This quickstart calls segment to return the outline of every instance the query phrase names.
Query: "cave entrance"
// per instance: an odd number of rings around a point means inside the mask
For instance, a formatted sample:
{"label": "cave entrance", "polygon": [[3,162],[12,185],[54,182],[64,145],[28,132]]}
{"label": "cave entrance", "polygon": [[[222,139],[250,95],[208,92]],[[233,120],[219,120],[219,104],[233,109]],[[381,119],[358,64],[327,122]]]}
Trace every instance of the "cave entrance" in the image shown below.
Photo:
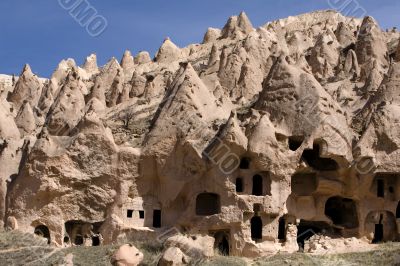
{"label": "cave entrance", "polygon": [[153,227],[156,228],[160,228],[161,226],[161,210],[154,210],[153,213]]}
{"label": "cave entrance", "polygon": [[383,216],[384,215],[380,214],[379,223],[377,224],[375,224],[374,237],[372,241],[372,243],[379,243],[383,241],[384,237],[384,227],[382,222],[383,220]]}
{"label": "cave entrance", "polygon": [[320,152],[321,148],[319,144],[318,143],[314,143],[313,148],[312,150],[308,149],[304,150],[304,151],[301,158],[311,167],[317,170],[322,171],[335,171],[339,168],[338,164],[335,160],[328,158],[324,158],[320,157]]}
{"label": "cave entrance", "polygon": [[240,162],[239,168],[242,169],[249,169],[250,167],[250,159],[245,157],[246,158],[242,158]]}
{"label": "cave entrance", "polygon": [[81,245],[83,245],[84,241],[84,239],[82,235],[76,235],[75,238],[74,244],[78,246]]}
{"label": "cave entrance", "polygon": [[40,226],[36,226],[34,230],[34,234],[38,235],[39,236],[47,239],[47,243],[50,244],[51,240],[50,236],[50,232],[47,226],[43,225],[38,225]]}
{"label": "cave entrance", "polygon": [[398,225],[394,213],[387,211],[371,211],[367,216],[365,220],[365,226],[364,224],[365,231],[369,233],[375,235],[371,243],[378,243],[388,241],[398,241]]}
{"label": "cave entrance", "polygon": [[278,239],[280,240],[284,240],[282,241],[286,240],[286,222],[285,218],[281,217],[279,220],[278,229]]}
{"label": "cave entrance", "polygon": [[220,201],[220,197],[218,194],[212,193],[202,193],[197,196],[196,201],[196,215],[203,216],[207,216],[216,214],[220,213],[221,207]]}
{"label": "cave entrance", "polygon": [[251,236],[252,240],[258,242],[256,241],[262,240],[262,220],[260,216],[254,216],[251,220]]}
{"label": "cave entrance", "polygon": [[384,181],[383,179],[378,179],[377,182],[377,197],[385,198],[384,197],[384,192],[385,188]]}
{"label": "cave entrance", "polygon": [[214,234],[215,241],[214,248],[218,250],[221,255],[225,256],[229,256],[230,252],[229,237],[229,232],[225,231],[220,231]]}
{"label": "cave entrance", "polygon": [[253,180],[252,195],[258,196],[262,196],[263,194],[263,180],[262,176],[258,175],[254,175],[256,176],[253,176]]}
{"label": "cave entrance", "polygon": [[64,241],[66,245],[73,245],[78,246],[83,244],[88,245],[92,244],[93,245],[101,245],[100,228],[104,222],[96,222],[92,223],[79,220],[70,220],[65,223],[65,234]]}
{"label": "cave entrance", "polygon": [[241,178],[236,178],[236,184],[235,182],[236,188],[236,192],[241,193],[242,193],[244,189],[243,188],[243,179]]}
{"label": "cave entrance", "polygon": [[302,144],[304,140],[304,137],[302,136],[292,136],[290,137],[289,138],[289,149],[293,151],[296,151]]}
{"label": "cave entrance", "polygon": [[372,242],[373,243],[381,243],[383,240],[384,231],[383,230],[383,224],[375,224],[374,238]]}
{"label": "cave entrance", "polygon": [[400,219],[400,200],[397,206],[396,213],[396,219]]}
{"label": "cave entrance", "polygon": [[92,246],[99,246],[101,244],[100,237],[101,236],[95,235],[97,236],[92,236]]}
{"label": "cave entrance", "polygon": [[352,229],[358,227],[358,221],[357,210],[355,201],[351,199],[343,198],[338,196],[336,197],[332,197],[328,199],[325,205],[325,215],[330,218],[335,225],[345,227],[343,228]]}

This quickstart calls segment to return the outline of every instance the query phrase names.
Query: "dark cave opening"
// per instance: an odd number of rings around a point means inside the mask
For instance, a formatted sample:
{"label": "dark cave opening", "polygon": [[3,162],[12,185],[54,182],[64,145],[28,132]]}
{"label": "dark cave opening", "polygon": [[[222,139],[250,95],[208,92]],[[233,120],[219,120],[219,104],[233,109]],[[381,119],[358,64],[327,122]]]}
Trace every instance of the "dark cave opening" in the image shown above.
{"label": "dark cave opening", "polygon": [[242,169],[249,169],[250,167],[250,159],[245,157],[246,158],[242,158],[240,162],[239,168]]}
{"label": "dark cave opening", "polygon": [[[92,223],[79,220],[71,220],[66,222],[65,223],[65,230],[64,243],[66,244],[79,245],[84,245],[86,240],[91,241],[92,245],[97,243],[96,237],[98,237],[99,245],[101,240],[100,233],[100,228],[104,222],[96,222]],[[85,243],[88,244],[89,242]]]}
{"label": "dark cave opening", "polygon": [[83,245],[84,241],[84,239],[82,235],[76,235],[75,237],[74,244],[78,246],[81,245]]}
{"label": "dark cave opening", "polygon": [[384,184],[384,180],[382,179],[378,179],[377,182],[377,197],[385,198],[384,197],[384,192],[385,188],[384,190],[385,185]]}
{"label": "dark cave opening", "polygon": [[375,224],[374,239],[373,238],[372,243],[381,243],[383,240],[384,231],[383,224]]}
{"label": "dark cave opening", "polygon": [[241,193],[244,191],[243,184],[243,179],[239,177],[240,178],[236,178],[235,187],[236,185],[236,192]]}
{"label": "dark cave opening", "polygon": [[289,143],[289,149],[293,151],[296,151],[302,144],[304,140],[304,137],[302,136],[291,136],[288,141]]}
{"label": "dark cave opening", "polygon": [[96,235],[94,236],[92,236],[92,246],[99,246],[101,244],[100,237],[101,236]]}
{"label": "dark cave opening", "polygon": [[160,228],[161,226],[161,210],[154,210],[153,213],[153,227],[156,228]]}
{"label": "dark cave opening", "polygon": [[281,240],[286,240],[286,222],[285,218],[281,217],[279,220],[278,227],[278,239]]}
{"label": "dark cave opening", "polygon": [[221,207],[220,201],[220,197],[218,194],[212,193],[202,193],[197,196],[196,201],[196,215],[203,216],[207,216],[216,214],[220,213]]}
{"label": "dark cave opening", "polygon": [[383,216],[384,215],[380,214],[379,223],[377,224],[375,224],[374,237],[372,241],[372,243],[379,243],[383,241],[384,235],[384,226],[382,222],[383,220]]}
{"label": "dark cave opening", "polygon": [[337,197],[332,197],[328,199],[325,205],[325,215],[330,218],[335,225],[350,229],[356,228],[359,225],[358,220],[356,204],[354,200],[340,197],[336,196]]}
{"label": "dark cave opening", "polygon": [[254,216],[251,220],[251,236],[252,240],[257,241],[262,239],[262,220],[260,216]]}
{"label": "dark cave opening", "polygon": [[256,176],[253,176],[253,180],[252,195],[258,196],[262,196],[263,194],[263,180],[262,176],[258,175],[254,175]]}
{"label": "dark cave opening", "polygon": [[314,142],[313,148],[312,150],[308,149],[304,150],[303,154],[302,155],[302,159],[311,167],[317,170],[322,171],[336,171],[339,167],[338,163],[334,160],[329,158],[324,158],[320,157],[320,145],[315,143]]}
{"label": "dark cave opening", "polygon": [[34,234],[35,234],[42,237],[47,239],[48,244],[50,244],[51,240],[50,236],[50,232],[47,226],[43,225],[38,225],[40,226],[36,226],[34,230]]}
{"label": "dark cave opening", "polygon": [[214,248],[218,250],[221,255],[225,256],[229,256],[230,252],[229,239],[229,232],[221,231],[214,234],[215,241]]}

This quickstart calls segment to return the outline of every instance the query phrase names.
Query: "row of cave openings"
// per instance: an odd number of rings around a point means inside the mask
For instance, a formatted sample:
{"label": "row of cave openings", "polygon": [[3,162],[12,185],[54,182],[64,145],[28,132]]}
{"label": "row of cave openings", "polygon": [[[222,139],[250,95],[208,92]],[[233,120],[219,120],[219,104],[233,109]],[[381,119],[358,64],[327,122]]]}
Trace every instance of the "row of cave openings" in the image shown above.
{"label": "row of cave openings", "polygon": [[[313,149],[304,149],[300,160],[306,162],[307,165],[315,170],[320,171],[335,171],[339,169],[339,164],[335,160],[330,158],[320,157],[322,146],[324,142],[323,140],[315,140],[313,144]],[[286,141],[287,140],[289,149],[292,151],[297,151],[302,145],[304,141],[304,136],[292,136],[288,138],[280,134],[276,134],[277,141]]]}
{"label": "row of cave openings", "polygon": [[[308,166],[316,170],[321,171],[335,171],[339,169],[339,165],[334,159],[328,158],[320,157],[323,140],[316,140],[313,144],[313,149],[304,149],[301,158],[302,161],[306,162]],[[297,151],[301,146],[303,144],[304,138],[303,136],[292,136],[288,138],[288,146],[291,151]],[[278,141],[284,137],[279,134],[275,134]]]}
{"label": "row of cave openings", "polygon": [[[102,241],[102,237],[99,231],[101,226],[103,222],[89,223],[77,220],[73,220],[65,222],[65,231],[63,239],[63,246],[97,246],[101,245]],[[52,239],[51,238],[50,229],[45,225],[41,224],[36,226],[33,233],[46,239],[49,245]]]}
{"label": "row of cave openings", "polygon": [[[216,232],[210,232],[210,234],[214,236],[215,240],[214,248],[219,251],[220,255],[229,256],[230,254],[230,230],[221,230]],[[262,242],[263,234],[263,222],[261,216],[255,216],[250,220],[251,228],[251,237],[253,241],[257,242]],[[303,222],[298,226],[299,235],[298,233],[298,242],[301,250],[304,246],[305,240],[309,238],[316,232],[318,228],[314,231],[309,228],[312,228]],[[286,239],[286,224],[287,222],[285,217],[281,217],[279,220],[278,231],[278,240],[283,243]]]}
{"label": "row of cave openings", "polygon": [[376,197],[381,198],[386,198],[393,201],[396,200],[396,190],[395,192],[396,182],[398,178],[399,178],[397,174],[385,173],[379,173],[375,175],[375,178],[370,189],[372,193],[376,193]]}
{"label": "row of cave openings", "polygon": [[[353,200],[340,197],[336,196],[337,197],[332,197],[327,200],[325,206],[325,215],[331,219],[334,225],[339,227],[350,228],[354,228],[358,227],[358,221],[355,202]],[[261,207],[259,204],[255,204],[254,209],[255,214],[250,221],[251,227],[251,238],[257,242],[262,240],[262,234],[263,223],[261,217],[257,214]],[[278,225],[278,234],[277,239],[284,241],[286,238],[286,227],[287,221],[284,217],[280,217]],[[304,240],[301,236],[303,235],[306,230],[313,230],[313,228],[306,228],[303,222],[298,225],[298,239],[300,246]],[[400,212],[400,205],[397,211]],[[315,233],[318,230],[314,230]]]}
{"label": "row of cave openings", "polygon": [[[301,159],[307,163],[312,169],[319,171],[334,171],[338,170],[339,166],[335,160],[328,158],[324,158],[320,157],[320,153],[321,147],[319,143],[315,142],[312,149],[305,149],[302,154]],[[252,195],[259,196],[271,195],[271,180],[269,177],[265,178],[259,174],[253,175],[252,184],[252,189],[251,191]],[[311,190],[312,188],[316,188],[316,177],[314,178],[311,176],[316,174],[312,173],[310,174],[298,174],[294,176],[295,181],[301,182],[309,182],[305,184],[302,186],[307,190]],[[299,137],[290,137],[289,140],[289,148],[294,151],[298,149],[302,145],[303,138]],[[242,177],[238,177],[235,182],[236,192],[239,193],[243,193],[245,190],[244,184],[244,180]],[[250,168],[251,159],[246,157],[241,159],[240,163],[239,168],[245,170]],[[308,194],[305,192],[301,193],[299,190],[300,194]],[[301,180],[305,178],[303,177],[306,176],[305,181]]]}
{"label": "row of cave openings", "polygon": [[[309,196],[316,190],[318,185],[317,174],[316,172],[297,172],[292,177],[292,192],[298,196]],[[313,169],[321,171],[334,171],[338,169],[338,165],[336,161],[332,159],[319,157],[320,148],[319,144],[315,144],[313,150],[304,150],[302,157]],[[378,196],[376,197],[383,198],[387,196],[392,200],[396,200],[395,191],[395,182],[393,181],[397,176],[393,174],[377,174],[374,182],[370,190]],[[258,174],[253,176],[252,183],[252,189],[251,191],[252,195],[260,196],[271,195],[271,179],[269,177],[263,177],[263,175]],[[236,192],[242,194],[245,190],[245,185],[244,178],[238,177],[235,182]],[[241,158],[240,169],[249,169],[250,163],[250,158]]]}
{"label": "row of cave openings", "polygon": [[[252,177],[252,185],[251,194],[255,196],[260,196],[271,195],[271,180],[269,176],[265,177],[261,174],[257,174]],[[236,192],[239,193],[243,193],[247,190],[245,190],[245,185],[244,178],[242,177],[238,177],[235,181]],[[246,157],[241,159],[239,167],[241,169],[250,169],[250,159]]]}
{"label": "row of cave openings", "polygon": [[[152,226],[155,228],[161,228],[161,220],[162,214],[161,210],[157,209],[153,210],[153,217]],[[126,215],[128,219],[132,219],[134,217],[134,213],[136,211],[132,209],[128,209]],[[145,218],[145,211],[143,210],[137,210],[139,219],[142,220],[146,219]]]}
{"label": "row of cave openings", "polygon": [[[332,226],[326,222],[300,220],[300,222],[297,226],[297,240],[300,250],[304,249],[305,241],[314,235],[322,232],[332,234],[336,234],[340,227],[349,229],[353,229],[359,226],[357,216],[356,205],[353,200],[336,196],[328,199],[325,205],[325,215],[330,218],[335,226]],[[255,215],[251,218],[250,223],[251,237],[254,242],[262,242],[263,238],[263,220],[257,213],[261,208],[260,204],[255,204],[254,209]],[[221,231],[213,232],[212,234],[216,240],[215,243],[215,247],[223,255],[229,255],[230,246],[229,243],[229,230],[223,230]],[[287,226],[290,222],[296,220],[292,217],[286,215],[279,218],[278,223],[278,232],[277,239],[281,242],[286,241]],[[379,214],[379,222],[375,224],[374,233],[374,237],[371,243],[379,243],[384,241],[384,235],[390,234],[389,228],[388,232],[385,232],[383,218],[383,214]],[[396,218],[400,220],[400,203],[399,201],[396,212]]]}
{"label": "row of cave openings", "polygon": [[[325,205],[325,215],[332,220],[333,226],[325,222],[307,221],[301,220],[300,225],[298,227],[298,241],[300,246],[304,246],[304,241],[312,236],[312,235],[323,232],[333,235],[340,235],[343,229],[348,229],[350,230],[359,228],[359,222],[357,212],[357,206],[355,201],[351,199],[336,196],[328,199]],[[380,243],[386,241],[396,241],[400,240],[400,233],[398,235],[397,224],[400,219],[400,200],[397,205],[395,216],[391,211],[371,211],[367,216],[365,220],[365,230],[369,223],[371,227],[367,230],[373,232],[373,236],[372,243]]]}
{"label": "row of cave openings", "polygon": [[[351,229],[358,227],[358,219],[357,215],[356,204],[353,200],[337,196],[327,199],[325,206],[325,215],[331,219],[336,228],[341,227]],[[92,224],[79,221],[67,221],[65,225],[64,245],[69,246],[74,245],[97,246],[101,244],[102,238],[99,230],[102,222]],[[220,199],[219,195],[212,193],[200,193],[196,199],[196,215],[206,216],[220,213],[221,209]],[[331,226],[324,222],[306,221],[302,220],[298,226],[298,242],[301,248],[304,246],[304,241],[313,235],[322,231],[327,231],[332,230]],[[257,214],[261,208],[260,204],[255,204],[254,209],[255,215],[250,219],[251,238],[257,242],[262,241],[263,235],[263,222],[261,217]],[[383,215],[381,214],[378,222],[375,227],[373,243],[378,243],[384,240],[384,230]],[[229,253],[229,243],[226,234],[222,234],[215,243],[222,254]],[[37,225],[34,230],[35,234],[47,239],[49,244],[51,241],[51,236],[48,227],[44,225]],[[286,239],[286,226],[287,222],[284,217],[280,217],[279,221],[277,238],[282,241]],[[154,215],[153,227],[161,227],[161,210],[154,210]],[[400,201],[396,210],[396,219],[400,219]],[[127,215],[131,214],[129,209]]]}

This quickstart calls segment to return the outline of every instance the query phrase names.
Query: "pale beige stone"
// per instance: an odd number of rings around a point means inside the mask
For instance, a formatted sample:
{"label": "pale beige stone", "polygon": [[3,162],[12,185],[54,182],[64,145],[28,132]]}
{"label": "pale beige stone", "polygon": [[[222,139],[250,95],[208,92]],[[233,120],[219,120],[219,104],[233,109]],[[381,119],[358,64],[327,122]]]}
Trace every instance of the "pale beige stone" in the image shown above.
{"label": "pale beige stone", "polygon": [[158,263],[159,266],[181,266],[186,264],[187,260],[186,256],[185,255],[179,248],[175,247],[170,247],[164,252]]}
{"label": "pale beige stone", "polygon": [[138,266],[143,260],[143,253],[142,253],[134,246],[130,244],[125,244],[127,245],[123,245],[114,253],[113,258],[113,265],[120,266]]}

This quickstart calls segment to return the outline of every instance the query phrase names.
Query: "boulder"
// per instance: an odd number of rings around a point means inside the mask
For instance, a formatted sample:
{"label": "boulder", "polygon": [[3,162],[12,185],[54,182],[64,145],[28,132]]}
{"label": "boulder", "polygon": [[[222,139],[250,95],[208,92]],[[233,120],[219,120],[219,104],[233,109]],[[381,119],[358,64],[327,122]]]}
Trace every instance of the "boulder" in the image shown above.
{"label": "boulder", "polygon": [[158,266],[181,266],[187,264],[188,260],[186,256],[179,248],[175,247],[168,247],[164,252],[158,263]]}
{"label": "boulder", "polygon": [[144,257],[142,253],[134,246],[130,244],[126,244],[121,246],[115,251],[115,252],[112,257],[112,259],[113,265],[118,266],[137,266],[142,262]]}

